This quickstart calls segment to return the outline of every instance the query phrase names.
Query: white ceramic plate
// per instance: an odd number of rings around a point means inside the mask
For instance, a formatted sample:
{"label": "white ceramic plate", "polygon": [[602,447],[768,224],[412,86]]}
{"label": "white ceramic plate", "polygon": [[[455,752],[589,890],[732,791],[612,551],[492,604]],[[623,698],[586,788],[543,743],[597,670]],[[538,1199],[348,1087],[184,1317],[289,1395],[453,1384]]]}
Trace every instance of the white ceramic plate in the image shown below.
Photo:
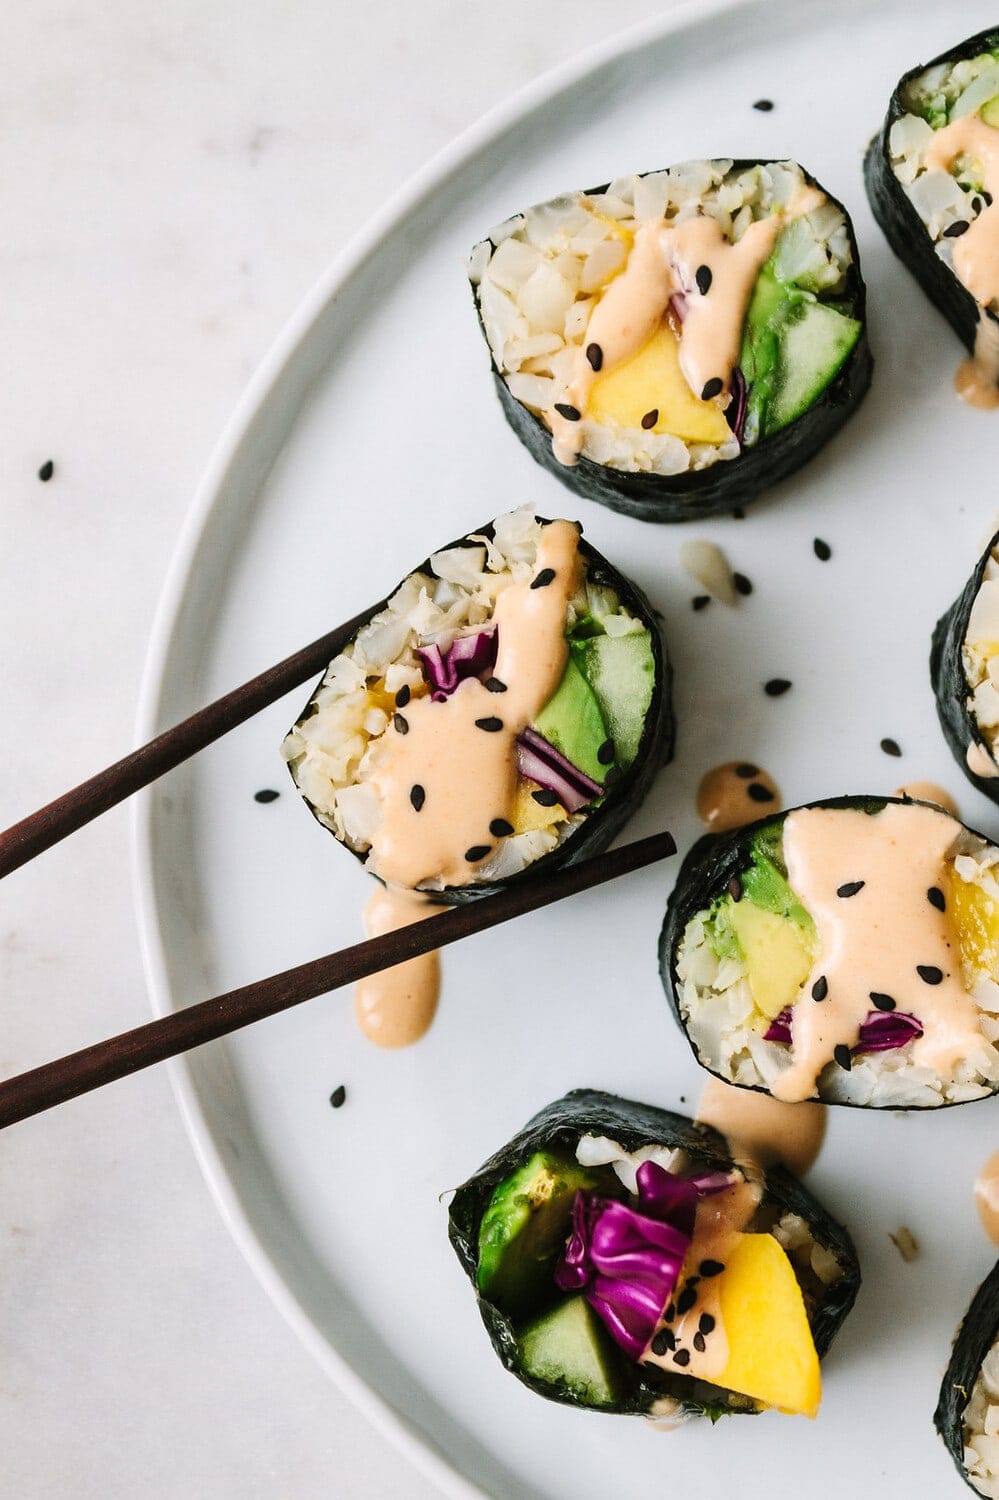
{"label": "white ceramic plate", "polygon": [[[697,833],[692,796],[705,768],[734,757],[756,759],[775,775],[789,804],[842,792],[889,792],[904,778],[936,779],[954,791],[967,822],[996,831],[995,811],[963,781],[938,732],[925,666],[931,625],[958,591],[992,522],[996,418],[961,408],[950,391],[959,345],[888,251],[865,206],[861,154],[903,69],[995,19],[985,3],[945,8],[771,0],[766,5],[702,5],[668,27],[647,27],[524,93],[434,162],[333,269],[277,344],[218,448],[184,535],[151,653],[141,720],[143,739],[375,600],[428,551],[519,502],[580,519],[592,541],[635,577],[663,611],[677,671],[678,754],[630,829],[636,835],[669,824],[684,849]],[[572,1086],[593,1085],[669,1106],[696,1106],[700,1079],[659,989],[654,946],[672,871],[664,866],[448,951],[441,1013],[429,1037],[408,1052],[381,1054],[356,1034],[348,995],[334,995],[194,1054],[175,1073],[179,1098],[207,1178],[236,1237],[267,1288],[327,1368],[449,1494],[584,1500],[649,1492],[768,1498],[803,1483],[811,1496],[958,1494],[959,1482],[930,1422],[953,1330],[993,1257],[973,1218],[971,1177],[999,1139],[994,1103],[914,1119],[836,1111],[811,1186],[856,1235],[865,1288],[826,1366],[826,1397],[817,1424],[770,1415],[662,1435],[640,1422],[581,1414],[538,1400],[499,1367],[448,1242],[441,1192],[463,1179],[537,1109]],[[853,211],[870,295],[876,383],[864,407],[817,460],[754,506],[745,522],[726,517],[694,529],[719,541],[756,589],[737,609],[694,613],[676,555],[688,529],[644,526],[577,499],[531,462],[501,419],[462,268],[469,246],[512,211],[565,190],[694,156],[796,156]],[[165,780],[141,802],[136,826],[139,906],[154,1006],[160,1013],[357,940],[368,880],[291,794],[277,746],[308,692],[303,688]],[[904,1265],[887,1236],[904,1223],[917,1235],[922,1257]],[[773,675],[793,679],[787,697],[767,699],[760,685]],[[884,735],[904,747],[901,762],[879,750]],[[830,563],[813,556],[815,535],[832,544]],[[348,1104],[334,1112],[327,1097],[342,1081]],[[273,785],[281,799],[260,806],[253,793]]]}

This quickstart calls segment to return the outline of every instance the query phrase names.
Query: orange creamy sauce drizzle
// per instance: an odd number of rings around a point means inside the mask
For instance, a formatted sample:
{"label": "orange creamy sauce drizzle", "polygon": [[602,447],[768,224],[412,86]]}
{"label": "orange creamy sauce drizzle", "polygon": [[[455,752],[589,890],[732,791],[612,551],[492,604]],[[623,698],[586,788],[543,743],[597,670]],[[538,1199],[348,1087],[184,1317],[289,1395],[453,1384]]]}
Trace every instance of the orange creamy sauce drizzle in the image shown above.
{"label": "orange creamy sauce drizzle", "polygon": [[[595,343],[602,351],[602,374],[636,355],[661,325],[674,293],[686,292],[686,313],[680,329],[680,367],[690,389],[699,398],[710,380],[721,379],[720,409],[728,407],[731,376],[740,354],[743,323],[757,277],[781,230],[790,220],[813,210],[826,201],[823,193],[808,186],[801,188],[789,206],[751,224],[736,243],[729,242],[721,225],[706,214],[673,226],[660,221],[644,221],[638,227],[625,269],[610,283],[591,314],[583,340],[575,354],[576,369],[564,399],[584,416],[596,374],[587,360],[584,349]],[[553,434],[553,454],[563,465],[575,464],[583,443],[582,424],[552,409],[544,414]],[[695,273],[703,266],[712,273],[706,295],[695,288]]]}
{"label": "orange creamy sauce drizzle", "polygon": [[797,1176],[802,1176],[815,1163],[823,1142],[826,1128],[826,1106],[818,1102],[786,1103],[755,1090],[735,1087],[712,1076],[705,1085],[697,1113],[697,1120],[712,1126],[739,1144],[745,1154],[764,1167],[780,1162]]}
{"label": "orange creamy sauce drizzle", "polygon": [[[819,1075],[839,1046],[852,1047],[872,1005],[872,994],[891,996],[898,1010],[916,1016],[925,1031],[912,1045],[912,1061],[947,1077],[966,1053],[982,1044],[977,1009],[965,990],[949,918],[927,899],[928,889],[939,886],[944,862],[959,830],[952,817],[930,806],[889,804],[875,816],[851,809],[798,809],[784,823],[784,856],[792,889],[814,919],[820,940],[820,954],[793,1009],[791,1064],[770,1087],[774,1097],[789,1102],[811,1099]],[[812,987],[824,978],[825,999],[813,1000]]]}
{"label": "orange creamy sauce drizzle", "polygon": [[731,761],[714,768],[704,775],[698,787],[696,806],[698,816],[712,832],[722,832],[739,827],[780,809],[781,802],[779,789],[768,773],[751,762]]}
{"label": "orange creamy sauce drizzle", "polygon": [[977,1211],[983,1227],[988,1237],[994,1244],[999,1245],[999,1151],[990,1156],[975,1181],[974,1192]]}
{"label": "orange creamy sauce drizzle", "polygon": [[[359,1027],[370,1041],[388,1049],[413,1044],[427,1031],[436,1013],[440,984],[440,957],[436,950],[359,980],[354,991],[355,1013]],[[376,937],[429,917],[440,915],[446,908],[432,905],[420,893],[379,885],[369,900],[365,912],[365,929],[368,937]]]}

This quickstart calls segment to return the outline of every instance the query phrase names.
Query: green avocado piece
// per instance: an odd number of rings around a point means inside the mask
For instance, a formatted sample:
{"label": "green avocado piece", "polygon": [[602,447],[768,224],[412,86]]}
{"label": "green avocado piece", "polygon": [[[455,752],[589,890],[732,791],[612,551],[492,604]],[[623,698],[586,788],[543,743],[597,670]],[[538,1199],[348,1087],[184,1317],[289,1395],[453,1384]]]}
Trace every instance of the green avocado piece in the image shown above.
{"label": "green avocado piece", "polygon": [[599,754],[609,739],[608,729],[595,693],[570,652],[562,678],[556,691],[538,715],[533,727],[584,774],[602,785],[608,771],[615,762],[613,755],[602,761]]}
{"label": "green avocado piece", "polygon": [[515,1317],[526,1317],[555,1292],[552,1277],[557,1259],[570,1232],[572,1207],[577,1190],[594,1190],[602,1181],[595,1174],[546,1152],[538,1152],[495,1188],[480,1224],[477,1281],[480,1292],[503,1311]]}
{"label": "green avocado piece", "polygon": [[534,1378],[564,1390],[590,1406],[610,1405],[619,1400],[623,1384],[622,1357],[597,1316],[580,1294],[565,1301],[530,1325],[519,1335],[518,1348],[523,1371]]}
{"label": "green avocado piece", "polygon": [[621,636],[598,635],[572,648],[573,657],[595,694],[614,745],[617,763],[624,767],[631,765],[637,754],[654,689],[655,671],[650,631],[643,630]]}

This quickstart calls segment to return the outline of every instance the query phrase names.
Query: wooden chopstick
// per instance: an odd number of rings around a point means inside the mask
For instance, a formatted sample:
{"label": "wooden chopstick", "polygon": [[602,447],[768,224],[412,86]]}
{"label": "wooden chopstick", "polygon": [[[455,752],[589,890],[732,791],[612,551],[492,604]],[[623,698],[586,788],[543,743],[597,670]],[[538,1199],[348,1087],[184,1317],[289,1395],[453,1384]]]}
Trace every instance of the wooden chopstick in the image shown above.
{"label": "wooden chopstick", "polygon": [[504,891],[293,968],[168,1015],[0,1083],[0,1129],[70,1099],[364,977],[668,857],[676,851],[675,840],[664,831],[568,868],[556,875],[523,880]]}
{"label": "wooden chopstick", "polygon": [[325,668],[370,616],[367,610],[212,703],[34,813],[0,833],[0,879],[185,760]]}

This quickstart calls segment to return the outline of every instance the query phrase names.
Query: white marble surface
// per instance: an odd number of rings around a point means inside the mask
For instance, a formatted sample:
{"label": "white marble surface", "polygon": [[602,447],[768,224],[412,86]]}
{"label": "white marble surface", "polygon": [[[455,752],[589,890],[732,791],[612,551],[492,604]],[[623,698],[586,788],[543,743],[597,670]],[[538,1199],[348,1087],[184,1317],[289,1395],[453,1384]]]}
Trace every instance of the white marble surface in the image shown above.
{"label": "white marble surface", "polygon": [[[371,0],[363,6],[305,0],[170,0],[160,8],[109,0],[39,0],[5,15],[0,144],[0,634],[4,642],[0,680],[0,826],[5,826],[113,759],[129,747],[143,657],[166,565],[200,471],[244,383],[296,303],[351,232],[420,164],[486,108],[591,40],[671,7],[665,0],[511,0],[492,29],[466,0]],[[230,1240],[202,1181],[163,1072],[154,1071],[15,1127],[0,1138],[0,1444],[4,1493],[21,1497],[240,1497],[394,1496],[427,1500],[435,1491],[363,1421],[310,1360],[265,1298]],[[0,1070],[6,1076],[147,1018],[131,898],[127,811],[119,809],[5,881],[0,896]],[[47,485],[36,474],[46,459],[56,467]]]}

